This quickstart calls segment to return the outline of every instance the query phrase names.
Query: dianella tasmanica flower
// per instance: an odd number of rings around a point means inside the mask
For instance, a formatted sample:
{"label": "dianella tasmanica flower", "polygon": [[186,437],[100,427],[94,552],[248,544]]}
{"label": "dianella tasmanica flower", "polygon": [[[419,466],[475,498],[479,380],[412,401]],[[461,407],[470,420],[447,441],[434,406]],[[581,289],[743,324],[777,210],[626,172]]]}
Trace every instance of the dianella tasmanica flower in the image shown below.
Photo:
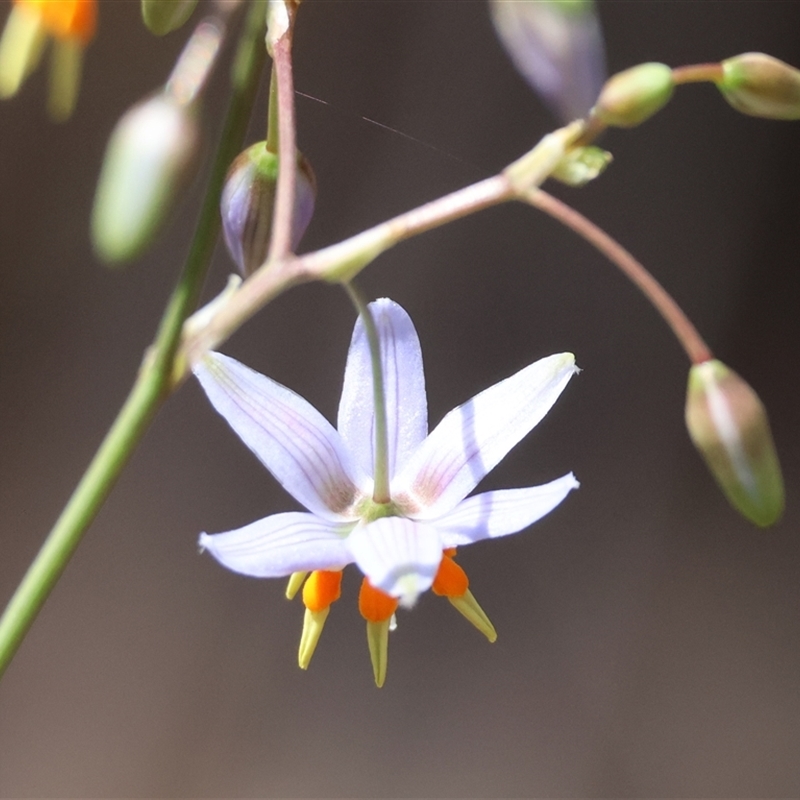
{"label": "dianella tasmanica flower", "polygon": [[97,0],[14,0],[14,4],[0,41],[0,97],[6,98],[15,95],[26,78],[37,66],[48,39],[53,40],[48,108],[49,113],[55,120],[64,120],[70,116],[74,108],[80,83],[83,50],[96,32]]}
{"label": "dianella tasmanica flower", "polygon": [[[367,306],[376,327],[384,389],[379,410],[373,400],[373,368],[367,328],[359,318],[351,340],[338,416],[338,431],[304,399],[272,380],[219,353],[209,353],[193,369],[213,405],[273,475],[307,511],[274,514],[231,532],[200,536],[199,545],[229,569],[255,577],[291,576],[288,595],[302,587],[306,611],[299,656],[300,667],[307,668],[332,603],[339,597],[342,568],[354,562],[364,574],[358,608],[367,621],[368,642],[377,685],[385,680],[388,636],[399,603],[409,608],[427,588],[445,597],[491,641],[496,638],[495,630],[469,591],[467,576],[454,559],[455,548],[521,531],[556,507],[578,483],[571,473],[541,486],[487,492],[467,497],[487,473],[543,418],[577,370],[571,353],[558,354],[537,361],[450,411],[430,434],[420,343],[411,319],[398,304],[384,298]],[[385,437],[377,433],[385,417]]]}

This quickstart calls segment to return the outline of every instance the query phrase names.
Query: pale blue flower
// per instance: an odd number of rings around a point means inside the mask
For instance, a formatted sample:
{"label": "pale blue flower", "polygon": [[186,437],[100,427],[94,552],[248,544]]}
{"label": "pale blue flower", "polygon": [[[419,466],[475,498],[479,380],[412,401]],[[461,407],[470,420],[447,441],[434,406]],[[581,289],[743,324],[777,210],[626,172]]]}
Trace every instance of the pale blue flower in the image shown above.
{"label": "pale blue flower", "polygon": [[554,509],[578,483],[571,473],[542,486],[493,491],[467,497],[486,474],[544,417],[577,369],[569,353],[543,358],[491,387],[447,414],[429,435],[421,349],[413,323],[403,308],[384,298],[369,305],[378,331],[384,377],[391,503],[379,505],[372,500],[375,420],[370,353],[363,323],[357,320],[348,356],[338,417],[338,431],[303,398],[272,380],[219,353],[209,353],[193,370],[213,405],[273,475],[306,510],[273,514],[234,531],[199,537],[200,546],[231,570],[250,576],[275,577],[320,570],[335,571],[355,562],[373,586],[408,606],[433,583],[445,550],[518,532]]}

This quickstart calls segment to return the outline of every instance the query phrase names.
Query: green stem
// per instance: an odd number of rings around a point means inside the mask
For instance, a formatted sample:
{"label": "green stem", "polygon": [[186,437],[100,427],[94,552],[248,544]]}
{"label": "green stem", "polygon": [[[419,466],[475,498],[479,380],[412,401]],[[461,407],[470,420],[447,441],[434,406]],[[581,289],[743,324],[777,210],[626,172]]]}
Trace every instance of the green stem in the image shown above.
{"label": "green stem", "polygon": [[10,601],[0,621],[0,677],[6,669],[46,600],[158,409],[173,389],[173,362],[180,340],[183,323],[196,305],[219,232],[219,196],[229,163],[242,146],[264,59],[263,34],[264,9],[262,3],[255,3],[244,32],[241,39],[232,80],[233,93],[192,245],[177,285],[166,307],[154,343],[146,355],[132,390],[79,484]]}
{"label": "green stem", "polygon": [[267,126],[266,143],[265,145],[268,152],[277,154],[279,137],[278,132],[278,102],[277,79],[274,63],[271,70],[269,92],[268,115]]}
{"label": "green stem", "polygon": [[373,501],[383,505],[391,501],[389,481],[387,421],[382,363],[380,348],[380,342],[374,320],[366,302],[359,289],[351,281],[343,284],[363,321],[370,352],[373,381],[373,386],[375,429],[374,478]]}

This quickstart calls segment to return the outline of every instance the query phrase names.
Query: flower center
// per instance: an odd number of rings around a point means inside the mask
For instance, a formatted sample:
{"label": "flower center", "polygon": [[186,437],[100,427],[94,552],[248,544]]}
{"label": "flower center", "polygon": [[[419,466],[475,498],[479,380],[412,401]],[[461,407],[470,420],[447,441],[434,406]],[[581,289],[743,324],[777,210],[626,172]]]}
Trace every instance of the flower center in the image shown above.
{"label": "flower center", "polygon": [[371,497],[364,497],[356,507],[356,515],[362,520],[363,524],[368,524],[385,517],[394,516],[404,516],[399,508],[395,503],[391,501],[384,503],[375,502]]}

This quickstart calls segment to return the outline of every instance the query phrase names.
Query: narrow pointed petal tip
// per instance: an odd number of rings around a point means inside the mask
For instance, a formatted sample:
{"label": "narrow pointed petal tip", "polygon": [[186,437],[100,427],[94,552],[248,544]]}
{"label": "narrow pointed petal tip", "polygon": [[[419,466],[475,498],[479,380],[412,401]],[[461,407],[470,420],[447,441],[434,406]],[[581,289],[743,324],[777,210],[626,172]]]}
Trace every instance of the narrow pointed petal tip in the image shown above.
{"label": "narrow pointed petal tip", "polygon": [[270,516],[235,530],[212,535],[203,532],[198,539],[201,552],[207,551],[222,565],[238,573],[254,577],[284,577],[296,572],[341,568],[352,560],[345,544],[346,526],[337,526],[308,513],[298,512],[287,512]]}
{"label": "narrow pointed petal tip", "polygon": [[415,499],[421,510],[415,516],[420,519],[434,519],[454,509],[505,456],[520,441],[540,422],[556,401],[573,375],[578,372],[573,353],[562,353],[540,359],[506,379],[490,387],[447,414],[425,440],[393,483],[393,490]]}
{"label": "narrow pointed petal tip", "polygon": [[[378,334],[383,372],[387,427],[389,472],[392,476],[400,469],[427,435],[427,402],[421,348],[416,330],[408,313],[398,304],[386,297],[368,304]],[[370,475],[374,467],[375,410],[372,400],[372,363],[364,324],[359,316],[355,325],[348,355],[338,415],[338,430],[363,469]]]}
{"label": "narrow pointed petal tip", "polygon": [[487,492],[470,497],[463,501],[451,512],[434,521],[445,547],[458,547],[486,539],[497,538],[522,531],[552,511],[574,490],[581,486],[572,472],[541,486]]}

